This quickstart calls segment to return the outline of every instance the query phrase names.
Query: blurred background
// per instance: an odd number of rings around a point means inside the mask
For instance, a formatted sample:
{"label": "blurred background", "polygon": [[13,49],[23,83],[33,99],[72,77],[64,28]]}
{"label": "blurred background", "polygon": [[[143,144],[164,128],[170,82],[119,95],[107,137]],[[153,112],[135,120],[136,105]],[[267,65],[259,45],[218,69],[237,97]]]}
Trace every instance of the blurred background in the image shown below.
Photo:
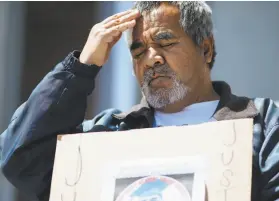
{"label": "blurred background", "polygon": [[[0,2],[0,134],[5,130],[15,109],[28,98],[34,88],[46,74],[53,68],[55,64],[61,61],[72,51],[76,49],[81,50],[87,38],[89,31],[94,24],[113,14],[129,9],[133,4],[132,2]],[[279,2],[208,2],[213,11],[213,19],[215,27],[215,36],[217,52],[216,62],[212,72],[212,80],[225,80],[231,85],[233,93],[253,97],[269,97],[279,101],[279,39]],[[96,83],[96,88],[93,93],[88,99],[88,107],[86,118],[90,118],[102,110],[108,108],[113,107],[126,110],[138,102],[141,98],[137,83],[132,75],[132,67],[126,42],[122,39],[112,51],[109,61],[98,76]],[[0,173],[0,201],[28,201],[23,194],[18,192]]]}

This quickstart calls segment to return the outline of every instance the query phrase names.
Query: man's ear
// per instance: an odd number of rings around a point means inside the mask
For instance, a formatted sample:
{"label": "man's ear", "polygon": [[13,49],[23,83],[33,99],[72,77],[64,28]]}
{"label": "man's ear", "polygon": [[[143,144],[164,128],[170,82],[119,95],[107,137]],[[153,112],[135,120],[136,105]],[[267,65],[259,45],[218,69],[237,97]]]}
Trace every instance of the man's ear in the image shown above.
{"label": "man's ear", "polygon": [[212,61],[213,53],[214,50],[213,49],[214,40],[213,36],[211,36],[205,39],[204,40],[202,44],[202,48],[203,52],[202,52],[204,56],[205,62],[209,64]]}

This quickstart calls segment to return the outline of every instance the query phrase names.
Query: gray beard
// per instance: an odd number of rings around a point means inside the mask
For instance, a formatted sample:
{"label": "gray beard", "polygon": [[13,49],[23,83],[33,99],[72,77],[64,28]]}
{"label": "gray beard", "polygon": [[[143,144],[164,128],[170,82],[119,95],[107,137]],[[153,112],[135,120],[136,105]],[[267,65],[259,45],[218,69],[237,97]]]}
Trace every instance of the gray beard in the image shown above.
{"label": "gray beard", "polygon": [[173,72],[172,71],[171,76],[173,87],[171,88],[166,88],[152,89],[148,84],[148,80],[143,82],[141,89],[146,99],[150,106],[156,109],[164,108],[165,107],[170,104],[174,103],[186,97],[189,91],[189,89],[183,82],[178,79],[177,75]]}

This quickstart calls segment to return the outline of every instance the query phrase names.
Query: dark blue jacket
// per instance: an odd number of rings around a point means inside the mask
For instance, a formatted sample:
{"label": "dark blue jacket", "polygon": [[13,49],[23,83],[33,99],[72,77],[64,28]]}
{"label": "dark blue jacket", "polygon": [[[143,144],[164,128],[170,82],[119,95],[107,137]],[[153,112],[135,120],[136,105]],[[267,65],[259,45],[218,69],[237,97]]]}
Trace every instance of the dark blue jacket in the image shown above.
{"label": "dark blue jacket", "polygon": [[[84,121],[87,96],[91,93],[94,88],[94,79],[100,68],[95,66],[89,66],[79,63],[78,59],[79,53],[78,51],[72,53],[62,62],[57,65],[54,70],[47,74],[37,87],[36,87],[27,101],[21,106],[15,112],[8,127],[1,136],[2,145],[1,164],[1,169],[8,180],[16,187],[31,197],[44,201],[48,200],[50,188],[54,158],[57,134],[66,133],[64,134],[94,131],[96,127],[102,125],[114,131],[152,127],[154,117],[152,108],[150,108],[144,99],[140,104],[133,107],[130,111],[123,113],[115,109],[109,109],[96,116],[93,120]],[[252,201],[270,201],[279,200],[279,110],[272,100],[259,98],[254,99],[250,99],[246,97],[239,97],[231,94],[230,88],[225,82],[213,82],[213,86],[215,90],[220,96],[220,102],[214,114],[214,118],[219,121],[229,119],[254,118],[253,159]]]}

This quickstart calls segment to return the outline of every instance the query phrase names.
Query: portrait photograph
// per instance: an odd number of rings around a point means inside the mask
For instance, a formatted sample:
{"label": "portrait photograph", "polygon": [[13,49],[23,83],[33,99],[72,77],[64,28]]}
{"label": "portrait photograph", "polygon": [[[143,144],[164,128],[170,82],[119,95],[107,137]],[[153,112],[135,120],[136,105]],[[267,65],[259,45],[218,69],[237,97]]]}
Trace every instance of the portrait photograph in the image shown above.
{"label": "portrait photograph", "polygon": [[[204,163],[199,158],[189,157],[190,158],[185,157],[178,159],[162,159],[150,160],[152,159],[138,161],[122,162],[115,163],[115,165],[110,165],[110,169],[104,177],[103,193],[105,194],[103,201],[174,201],[192,201],[204,199],[205,193],[204,175],[203,173]],[[113,167],[115,168],[113,172]]]}

